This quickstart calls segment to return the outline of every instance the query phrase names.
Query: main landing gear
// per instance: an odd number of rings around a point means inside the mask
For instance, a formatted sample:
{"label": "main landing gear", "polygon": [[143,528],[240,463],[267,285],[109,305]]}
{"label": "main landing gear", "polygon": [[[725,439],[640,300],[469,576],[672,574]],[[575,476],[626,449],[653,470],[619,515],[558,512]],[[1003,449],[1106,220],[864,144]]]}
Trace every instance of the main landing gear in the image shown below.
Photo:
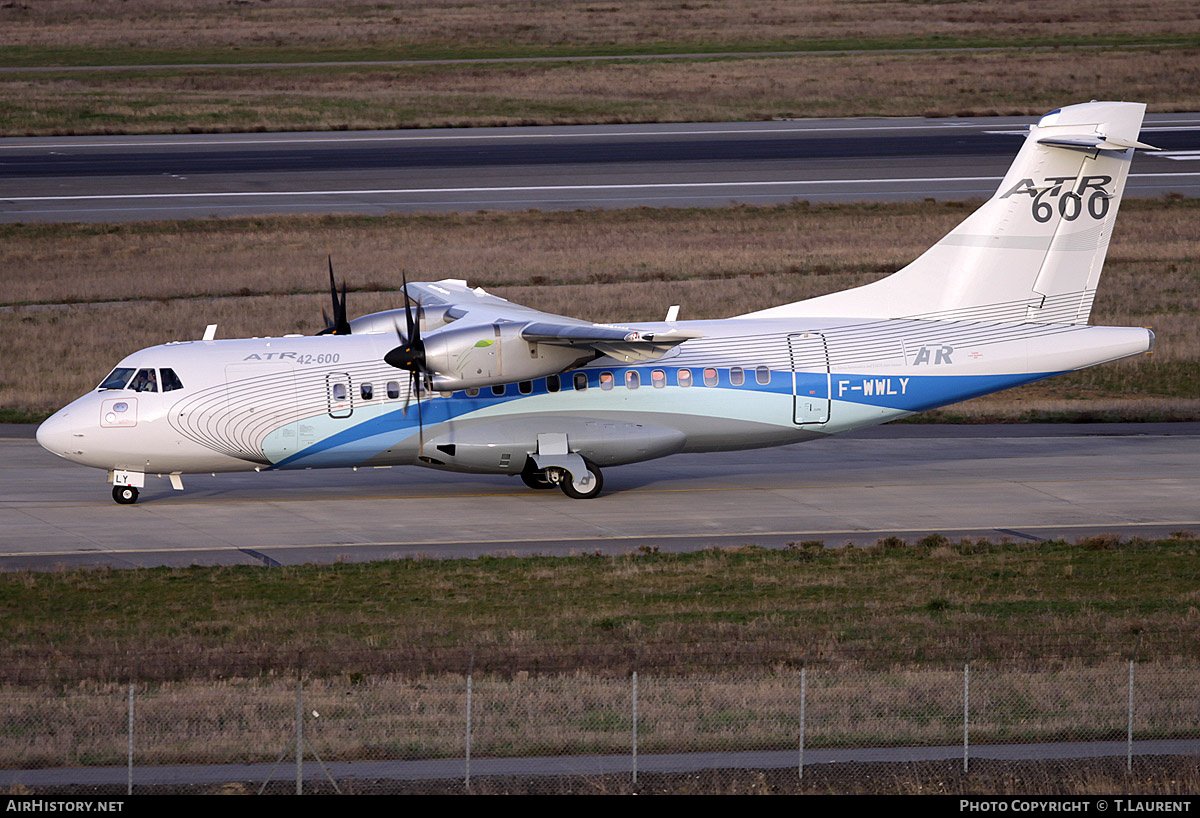
{"label": "main landing gear", "polygon": [[563,467],[550,467],[542,470],[534,469],[527,469],[521,473],[521,479],[530,489],[543,490],[558,487],[569,497],[576,499],[589,499],[599,496],[603,487],[603,478],[599,468],[585,460],[586,474],[578,477]]}
{"label": "main landing gear", "polygon": [[139,495],[139,491],[137,487],[122,485],[114,486],[112,491],[113,499],[119,504],[131,504],[136,503]]}

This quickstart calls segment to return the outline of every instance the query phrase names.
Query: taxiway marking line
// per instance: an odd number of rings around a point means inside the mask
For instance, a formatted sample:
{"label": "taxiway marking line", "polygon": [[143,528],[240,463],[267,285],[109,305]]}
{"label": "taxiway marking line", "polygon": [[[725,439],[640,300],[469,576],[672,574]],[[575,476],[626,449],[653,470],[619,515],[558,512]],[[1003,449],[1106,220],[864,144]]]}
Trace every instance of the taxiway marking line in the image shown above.
{"label": "taxiway marking line", "polygon": [[[809,484],[778,486],[742,486],[631,489],[625,490],[621,494],[674,493],[761,492],[831,489],[857,489],[1015,485],[1029,486],[1058,484],[1200,480],[1200,475],[1173,475],[1166,477],[1118,478],[964,481],[917,483]],[[133,510],[157,508],[167,506],[185,506],[260,503],[368,502],[386,500],[453,500],[493,497],[551,497],[550,492],[534,494],[528,491],[497,491],[466,494],[409,494],[314,498],[310,497],[296,498],[195,499],[183,501],[162,500],[147,504],[134,506]],[[24,501],[0,500],[0,509],[26,510],[111,507],[111,503],[89,503],[50,505],[29,505]]]}
{"label": "taxiway marking line", "polygon": [[[21,202],[105,200],[193,199],[256,197],[368,196],[375,195],[517,192],[580,191],[719,188],[744,187],[827,186],[894,183],[898,184],[997,181],[1003,176],[960,176],[956,177],[912,177],[822,180],[783,180],[622,184],[510,186],[480,187],[369,189],[293,191],[266,192],[262,191],[175,193],[99,194],[48,196],[6,197],[0,201],[13,203]],[[1157,177],[1179,178],[1200,176],[1200,172],[1130,174],[1129,179]]]}
{"label": "taxiway marking line", "polygon": [[[680,188],[737,187],[754,187],[798,185],[839,185],[889,182],[902,183],[962,181],[995,181],[1004,178],[1000,176],[967,177],[889,178],[882,179],[753,181],[668,183],[517,186],[426,188],[326,190],[269,192],[263,191],[176,193],[112,194],[50,196],[6,197],[3,202],[138,199],[181,199],[190,198],[348,196],[411,194],[570,191],[575,190],[626,190]],[[1161,174],[1170,176],[1195,175],[1199,174]]]}

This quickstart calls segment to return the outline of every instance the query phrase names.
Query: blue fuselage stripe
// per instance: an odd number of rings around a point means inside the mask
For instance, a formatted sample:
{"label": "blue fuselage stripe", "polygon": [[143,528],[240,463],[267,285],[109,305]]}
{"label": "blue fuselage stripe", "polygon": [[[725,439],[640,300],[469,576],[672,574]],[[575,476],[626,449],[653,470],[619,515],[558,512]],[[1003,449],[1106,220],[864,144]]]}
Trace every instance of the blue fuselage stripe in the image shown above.
{"label": "blue fuselage stripe", "polygon": [[[755,369],[743,370],[740,384],[735,385],[729,368],[714,368],[628,367],[622,368],[580,370],[560,377],[561,391],[574,392],[574,375],[587,374],[588,389],[628,396],[629,392],[667,388],[684,393],[691,390],[721,390],[728,393],[721,402],[740,402],[761,394],[796,395],[878,407],[902,413],[918,412],[1060,374],[1053,372],[990,375],[885,375],[770,371],[769,383],[761,383]],[[269,468],[287,468],[343,447],[350,449],[378,437],[356,455],[363,461],[417,432],[419,422],[426,428],[524,398],[552,394],[545,378],[523,383],[528,391],[521,392],[517,384],[508,384],[499,396],[487,387],[474,396],[458,391],[448,398],[437,396],[409,404],[355,423],[323,439],[278,462]],[[679,372],[686,368],[692,379],[689,387],[679,386]],[[626,400],[618,409],[623,413],[637,413],[637,405]],[[790,425],[791,418],[779,417],[779,425]],[[634,390],[628,385],[634,377],[638,385]],[[653,373],[663,373],[656,382]]]}

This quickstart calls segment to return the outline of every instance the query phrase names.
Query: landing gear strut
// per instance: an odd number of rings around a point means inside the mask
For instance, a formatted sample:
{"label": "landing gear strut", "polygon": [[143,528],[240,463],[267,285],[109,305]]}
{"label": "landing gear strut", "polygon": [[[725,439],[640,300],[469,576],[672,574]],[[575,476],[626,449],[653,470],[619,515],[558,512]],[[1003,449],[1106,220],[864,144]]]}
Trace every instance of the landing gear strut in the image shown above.
{"label": "landing gear strut", "polygon": [[139,491],[137,487],[121,485],[123,486],[114,486],[112,491],[113,499],[119,504],[131,504],[136,503],[139,495]]}
{"label": "landing gear strut", "polygon": [[555,486],[547,476],[545,470],[531,469],[527,469],[520,474],[521,479],[527,487],[537,490],[542,490],[553,489]]}

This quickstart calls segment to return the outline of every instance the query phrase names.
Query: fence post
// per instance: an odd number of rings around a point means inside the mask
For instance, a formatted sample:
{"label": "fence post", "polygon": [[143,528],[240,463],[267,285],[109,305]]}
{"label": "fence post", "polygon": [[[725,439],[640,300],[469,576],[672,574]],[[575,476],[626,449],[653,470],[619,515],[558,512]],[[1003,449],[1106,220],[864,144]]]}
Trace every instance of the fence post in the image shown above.
{"label": "fence post", "polygon": [[128,737],[128,764],[127,795],[132,795],[133,771],[134,725],[134,684],[131,680],[129,687],[128,702],[128,725],[127,729]]}
{"label": "fence post", "polygon": [[804,759],[805,735],[806,682],[806,664],[803,664],[801,672],[801,690],[800,713],[799,740],[799,751],[798,768],[799,780],[803,779]]}
{"label": "fence post", "polygon": [[472,675],[470,672],[467,677],[466,731],[465,758],[465,785],[466,789],[470,789],[471,736],[472,732]]}
{"label": "fence post", "polygon": [[968,771],[969,763],[969,661],[964,666],[963,695],[963,769],[964,773]]}
{"label": "fence post", "polygon": [[302,684],[301,676],[298,670],[297,679],[296,720],[296,795],[302,795],[303,743],[303,717]]}
{"label": "fence post", "polygon": [[1128,686],[1127,739],[1127,771],[1131,771],[1132,767],[1133,714],[1134,663],[1135,659],[1130,659],[1129,663]]}
{"label": "fence post", "polygon": [[632,767],[632,782],[636,787],[638,772],[638,680],[637,671],[633,671],[632,676]]}

